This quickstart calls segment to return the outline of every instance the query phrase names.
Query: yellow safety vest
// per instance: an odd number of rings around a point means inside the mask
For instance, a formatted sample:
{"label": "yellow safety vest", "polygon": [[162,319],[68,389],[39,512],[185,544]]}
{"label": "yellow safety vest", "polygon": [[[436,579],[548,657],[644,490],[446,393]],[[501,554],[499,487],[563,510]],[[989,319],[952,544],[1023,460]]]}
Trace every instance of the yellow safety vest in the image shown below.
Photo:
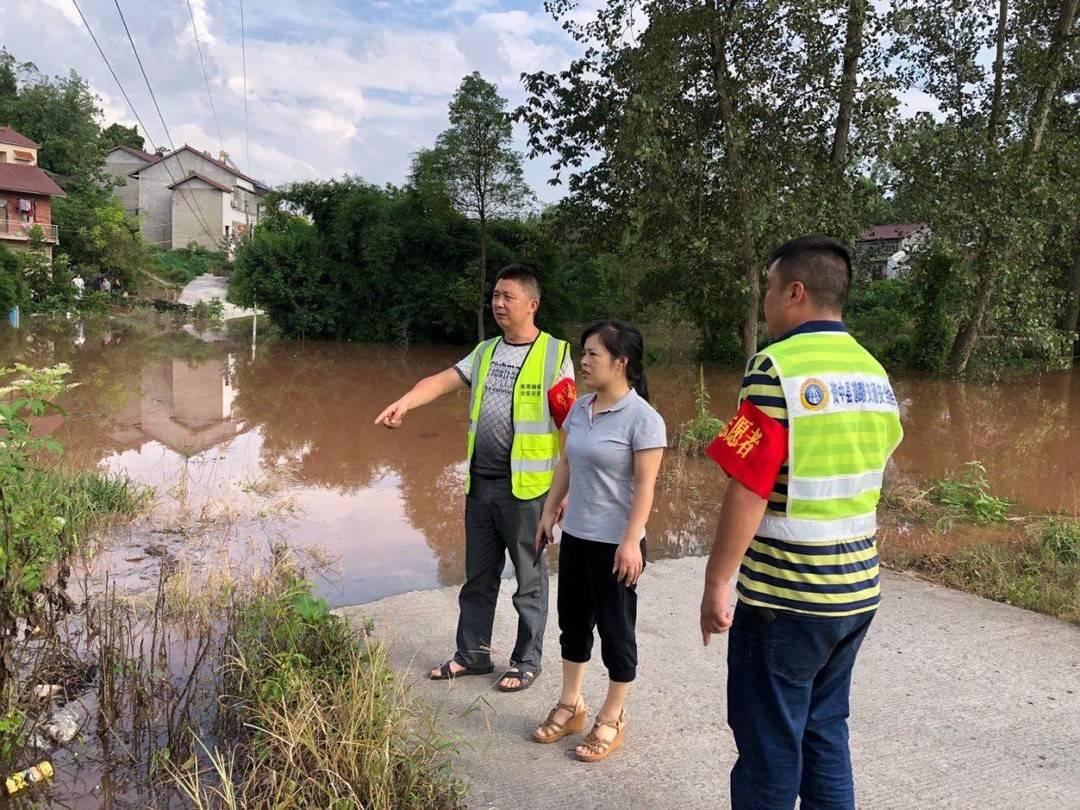
{"label": "yellow safety vest", "polygon": [[[567,343],[542,331],[530,348],[515,381],[512,406],[513,436],[510,455],[512,494],[520,500],[531,500],[545,495],[550,488],[559,458],[559,431],[550,413],[547,393],[554,385],[569,347]],[[471,490],[471,467],[486,381],[495,349],[501,338],[494,338],[480,344],[474,351],[474,372],[471,386],[470,417],[467,447],[466,494]]]}

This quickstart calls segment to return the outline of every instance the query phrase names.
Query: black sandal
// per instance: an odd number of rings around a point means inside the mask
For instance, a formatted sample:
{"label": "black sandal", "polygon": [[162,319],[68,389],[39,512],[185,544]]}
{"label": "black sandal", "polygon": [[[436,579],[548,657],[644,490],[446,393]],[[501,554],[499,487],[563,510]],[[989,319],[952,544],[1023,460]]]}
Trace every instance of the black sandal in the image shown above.
{"label": "black sandal", "polygon": [[440,666],[438,676],[429,675],[429,679],[436,681],[452,680],[462,677],[478,675],[487,675],[494,671],[494,665],[492,664],[485,668],[482,667],[478,668],[467,667],[462,671],[454,673],[450,665],[455,662],[455,659],[450,659]]}
{"label": "black sandal", "polygon": [[[513,665],[499,680],[497,684],[499,691],[506,693],[511,693],[527,690],[539,675],[539,671],[534,671],[523,668],[519,669],[518,665]],[[519,681],[520,685],[516,687],[505,687],[500,684],[507,679],[514,679]]]}

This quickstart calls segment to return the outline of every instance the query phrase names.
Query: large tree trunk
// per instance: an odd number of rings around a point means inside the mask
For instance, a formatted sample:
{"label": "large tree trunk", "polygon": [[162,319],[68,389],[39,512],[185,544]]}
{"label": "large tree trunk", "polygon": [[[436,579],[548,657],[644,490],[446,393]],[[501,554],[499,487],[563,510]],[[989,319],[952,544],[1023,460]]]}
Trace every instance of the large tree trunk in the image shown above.
{"label": "large tree trunk", "polygon": [[997,283],[1000,272],[997,268],[991,268],[985,273],[967,318],[961,326],[953,344],[948,361],[948,369],[959,376],[965,372],[974,348],[981,333],[983,321]]}
{"label": "large tree trunk", "polygon": [[857,71],[863,45],[863,32],[867,11],[867,0],[851,0],[849,5],[845,46],[840,89],[839,105],[832,151],[832,164],[837,171],[843,170],[846,160],[857,81]]}
{"label": "large tree trunk", "polygon": [[487,303],[486,276],[486,253],[487,243],[486,218],[482,213],[479,218],[480,230],[479,283],[479,298],[477,306],[477,328],[478,342],[485,340],[485,311]]}
{"label": "large tree trunk", "polygon": [[998,134],[1001,124],[1003,97],[1003,81],[1008,12],[1008,0],[999,0],[999,15],[996,42],[996,58],[994,64],[994,87],[988,127],[988,142],[991,149],[996,149]]}
{"label": "large tree trunk", "polygon": [[758,313],[760,305],[760,282],[755,243],[751,222],[752,198],[744,173],[740,150],[741,127],[734,106],[728,80],[727,41],[736,1],[728,0],[722,5],[715,0],[706,0],[706,5],[715,12],[710,34],[713,77],[721,123],[724,131],[725,161],[728,177],[734,191],[735,201],[735,217],[740,235],[740,261],[747,286],[745,319],[742,325],[742,344],[744,355],[748,358],[757,352]]}
{"label": "large tree trunk", "polygon": [[[1038,90],[1036,103],[1030,120],[1024,147],[1025,155],[1029,157],[1039,152],[1049,116],[1049,111],[1059,89],[1065,52],[1080,0],[1062,0],[1060,14],[1042,72],[1044,79]],[[1000,273],[992,268],[983,279],[971,311],[959,330],[951,350],[948,365],[951,372],[963,375],[980,334],[985,314],[996,287]],[[985,262],[985,251],[980,250],[975,260],[980,265]],[[1007,17],[1007,8],[999,8],[999,24]],[[990,126],[995,127],[995,112],[992,106]],[[999,25],[998,37],[999,43],[1003,34]],[[984,240],[990,235],[984,233]]]}
{"label": "large tree trunk", "polygon": [[1045,78],[1038,91],[1025,145],[1025,153],[1031,155],[1039,151],[1048,121],[1050,110],[1060,85],[1065,56],[1080,0],[1062,0],[1058,21],[1046,57],[1042,73]]}

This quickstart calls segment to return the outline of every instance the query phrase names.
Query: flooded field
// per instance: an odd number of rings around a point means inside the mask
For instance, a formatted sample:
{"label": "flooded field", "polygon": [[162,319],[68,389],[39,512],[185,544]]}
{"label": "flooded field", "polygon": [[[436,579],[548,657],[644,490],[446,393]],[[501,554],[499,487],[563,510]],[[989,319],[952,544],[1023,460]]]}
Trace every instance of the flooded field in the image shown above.
{"label": "flooded field", "polygon": [[[415,381],[456,361],[467,350],[453,347],[401,347],[273,341],[253,343],[250,323],[235,323],[227,336],[177,332],[147,335],[102,324],[63,322],[0,332],[0,365],[70,363],[77,388],[61,397],[69,418],[50,416],[37,426],[66,445],[64,464],[125,472],[158,492],[156,515],[118,536],[102,560],[122,581],[156,583],[158,563],[189,538],[191,524],[227,524],[234,557],[245,547],[264,548],[275,539],[313,548],[333,561],[317,588],[334,605],[357,603],[408,590],[461,582],[464,573],[463,468],[466,394],[459,394],[409,414],[404,428],[394,432],[372,426],[374,416]],[[929,481],[976,458],[985,464],[995,492],[1019,501],[1020,509],[1078,512],[1080,501],[1080,375],[1066,371],[990,386],[903,378],[896,382],[907,436],[896,457],[897,469],[914,479]],[[657,558],[701,554],[707,550],[725,477],[709,461],[689,460],[666,466],[650,528],[651,551]],[[650,387],[672,435],[693,414],[698,368],[685,365],[650,368]],[[706,369],[713,412],[722,417],[732,409],[740,378],[736,371]],[[890,542],[908,542],[900,532]]]}

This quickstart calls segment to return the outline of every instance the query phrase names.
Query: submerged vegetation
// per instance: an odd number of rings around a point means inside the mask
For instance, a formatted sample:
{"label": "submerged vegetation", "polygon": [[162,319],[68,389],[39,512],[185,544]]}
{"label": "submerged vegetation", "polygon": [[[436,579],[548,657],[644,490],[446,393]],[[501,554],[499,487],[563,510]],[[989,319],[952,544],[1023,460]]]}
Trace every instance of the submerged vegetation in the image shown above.
{"label": "submerged vegetation", "polygon": [[1080,519],[1062,517],[1031,524],[1017,542],[997,546],[987,545],[962,551],[952,555],[931,555],[910,558],[907,563],[912,569],[946,585],[985,597],[1080,624]]}
{"label": "submerged vegetation", "polygon": [[[94,579],[87,559],[97,551],[96,536],[106,528],[144,513],[154,494],[124,477],[93,471],[67,471],[53,459],[63,451],[58,441],[34,428],[37,418],[64,413],[56,398],[72,389],[67,365],[40,369],[20,365],[0,371],[0,524],[3,529],[0,558],[0,768],[26,767],[47,754],[56,760],[76,737],[95,737],[109,781],[155,807],[180,794],[199,807],[262,807],[457,808],[465,793],[451,770],[454,748],[434,731],[430,716],[392,672],[386,649],[369,635],[370,627],[355,629],[316,596],[297,557],[283,544],[274,544],[262,562],[224,558],[217,565],[196,565],[160,552],[156,591],[145,596],[124,592],[106,571],[104,582]],[[195,523],[206,534],[217,524],[205,508]],[[218,521],[230,533],[237,518]],[[80,561],[81,578],[71,573]]]}
{"label": "submerged vegetation", "polygon": [[902,546],[882,545],[883,559],[894,567],[910,570],[937,582],[987,598],[1075,622],[1080,623],[1080,518],[1061,515],[1009,515],[1013,502],[992,494],[984,466],[978,461],[969,462],[960,474],[946,477],[926,488],[904,479],[889,481],[881,499],[886,522],[903,526],[922,525],[939,534],[948,534],[964,524],[980,527],[1000,526],[1004,529],[996,543],[990,540],[949,553],[917,554]]}

